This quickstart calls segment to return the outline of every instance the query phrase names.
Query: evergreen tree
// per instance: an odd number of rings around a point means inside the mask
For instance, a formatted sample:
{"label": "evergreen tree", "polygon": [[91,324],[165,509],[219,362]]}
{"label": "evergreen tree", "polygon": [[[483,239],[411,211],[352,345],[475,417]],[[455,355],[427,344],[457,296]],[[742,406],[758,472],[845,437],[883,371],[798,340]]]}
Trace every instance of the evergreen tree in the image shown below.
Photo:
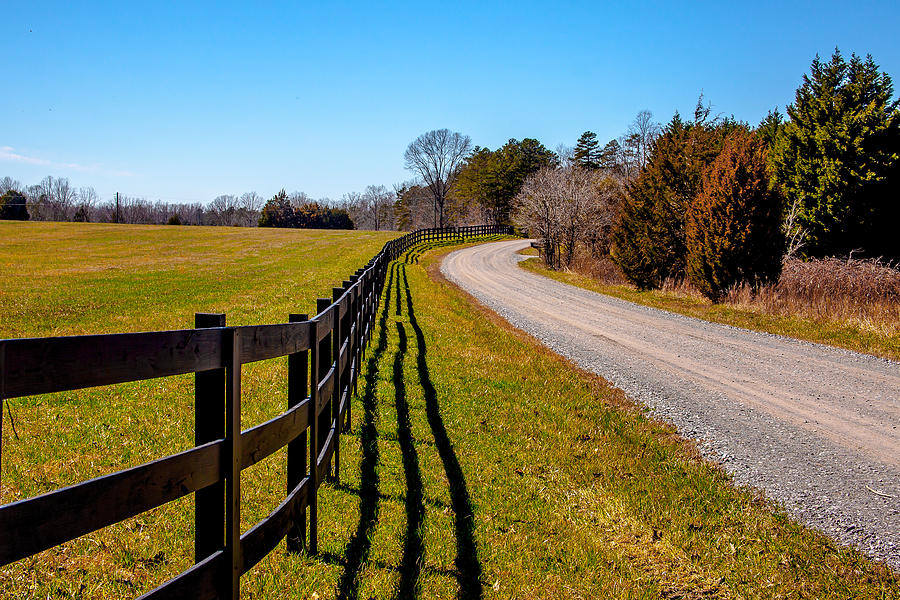
{"label": "evergreen tree", "polygon": [[854,54],[848,63],[836,49],[829,62],[816,57],[796,94],[795,102],[786,109],[790,119],[775,145],[772,159],[776,178],[790,202],[796,200],[799,207],[797,222],[808,234],[803,251],[810,256],[843,255],[859,249],[871,256],[900,257],[900,239],[894,230],[900,214],[900,113],[890,77],[878,69],[870,55],[864,61]]}
{"label": "evergreen tree", "polygon": [[608,171],[621,171],[620,165],[618,163],[618,158],[621,152],[621,148],[618,140],[613,139],[606,144],[600,152],[599,159],[599,167]]}
{"label": "evergreen tree", "polygon": [[690,203],[686,225],[687,258],[686,267],[688,277],[704,295],[714,301],[720,301],[730,287],[745,281],[754,286],[777,278],[781,270],[785,239],[781,232],[782,201],[778,193],[771,189],[768,173],[766,144],[760,137],[739,127],[726,137],[721,153],[704,173],[701,193]]}
{"label": "evergreen tree", "polygon": [[0,220],[28,220],[30,216],[27,209],[27,198],[16,190],[9,190],[0,197]]}
{"label": "evergreen tree", "polygon": [[495,151],[477,147],[467,159],[458,176],[454,185],[453,195],[458,199],[472,200],[478,203],[486,217],[498,224],[509,224],[513,201],[528,176],[543,167],[556,164],[556,155],[535,139],[526,138],[521,141],[512,138],[502,147]]}
{"label": "evergreen tree", "polygon": [[287,194],[283,188],[277,194],[267,201],[262,210],[258,223],[259,227],[293,227],[294,211]]}
{"label": "evergreen tree", "polygon": [[769,151],[774,147],[776,140],[782,132],[785,124],[783,117],[777,107],[773,110],[770,110],[765,117],[756,128],[756,134]]}
{"label": "evergreen tree", "polygon": [[700,191],[703,171],[713,161],[720,151],[724,137],[739,126],[733,119],[709,120],[709,109],[700,101],[697,106],[693,121],[685,122],[677,112],[654,144],[649,162],[636,179],[628,185],[619,221],[613,233],[611,256],[628,280],[641,288],[658,288],[668,277],[684,277],[686,252],[685,219],[690,204]]}
{"label": "evergreen tree", "polygon": [[586,131],[579,138],[574,149],[574,161],[576,165],[586,169],[596,169],[600,168],[601,152],[596,134],[590,131]]}

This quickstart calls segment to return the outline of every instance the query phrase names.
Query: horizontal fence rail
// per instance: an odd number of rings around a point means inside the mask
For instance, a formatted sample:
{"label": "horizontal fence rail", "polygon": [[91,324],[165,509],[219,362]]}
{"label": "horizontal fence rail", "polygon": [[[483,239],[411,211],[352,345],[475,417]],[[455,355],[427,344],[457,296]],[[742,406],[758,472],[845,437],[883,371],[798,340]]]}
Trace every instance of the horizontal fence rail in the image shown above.
{"label": "horizontal fence rail", "polygon": [[[326,476],[340,482],[340,434],[350,425],[350,404],[367,344],[371,338],[389,263],[419,244],[515,233],[503,225],[418,230],[387,242],[373,259],[333,290],[331,299],[318,299],[316,316],[293,314],[282,324],[227,327],[224,314],[196,314],[194,330],[0,340],[0,434],[4,399],[195,373],[195,446],[180,453],[0,507],[0,567],[194,493],[195,506],[195,565],[141,598],[239,598],[240,578],[286,538],[288,551],[317,553],[317,492]],[[247,430],[241,430],[241,365],[279,357],[288,357],[287,409],[270,420]],[[287,446],[286,497],[272,513],[245,532],[240,532],[240,472]]]}

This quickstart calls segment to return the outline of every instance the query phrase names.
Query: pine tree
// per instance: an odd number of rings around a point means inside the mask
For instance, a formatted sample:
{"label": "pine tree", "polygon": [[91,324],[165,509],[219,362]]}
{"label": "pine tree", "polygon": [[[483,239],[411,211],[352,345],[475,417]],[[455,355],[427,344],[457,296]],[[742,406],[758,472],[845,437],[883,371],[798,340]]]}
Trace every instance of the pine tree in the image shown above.
{"label": "pine tree", "polygon": [[760,137],[740,127],[728,135],[720,153],[704,174],[701,193],[690,203],[686,224],[687,259],[686,269],[689,279],[704,295],[718,302],[733,285],[745,282],[755,286],[776,279],[780,273],[785,239],[781,232],[782,201],[777,192],[771,189],[768,173],[766,144]]}
{"label": "pine tree", "polygon": [[294,210],[286,192],[283,188],[277,194],[267,201],[262,210],[258,223],[260,227],[294,227]]}
{"label": "pine tree", "polygon": [[900,257],[900,243],[894,229],[900,214],[900,101],[892,99],[893,88],[890,76],[880,71],[870,55],[864,61],[854,54],[848,63],[836,49],[829,62],[822,62],[817,55],[796,94],[795,102],[786,109],[790,119],[775,145],[772,159],[776,178],[790,202],[796,200],[799,206],[798,224],[808,232],[804,253],[810,256],[840,255],[860,250],[872,256]]}
{"label": "pine tree", "polygon": [[765,117],[756,128],[756,133],[760,140],[765,144],[766,148],[770,150],[774,147],[776,140],[782,132],[785,124],[783,117],[777,107],[774,110],[770,110]]}
{"label": "pine tree", "polygon": [[650,161],[635,180],[628,185],[619,221],[613,233],[611,256],[628,280],[641,288],[658,288],[667,278],[684,276],[686,251],[685,228],[685,217],[690,204],[700,191],[703,171],[717,156],[725,136],[739,125],[732,119],[710,121],[708,108],[699,103],[693,121],[685,122],[677,112],[656,141]]}
{"label": "pine tree", "polygon": [[17,191],[13,190],[9,190],[0,197],[0,220],[28,220],[29,216],[26,197]]}
{"label": "pine tree", "polygon": [[463,202],[473,200],[481,207],[483,214],[497,224],[507,225],[511,223],[510,215],[513,201],[528,176],[543,167],[556,165],[556,155],[534,138],[526,138],[521,141],[512,138],[502,147],[495,151],[477,147],[468,157],[454,183],[453,195],[457,201]]}
{"label": "pine tree", "polygon": [[574,149],[574,160],[575,164],[583,168],[592,170],[600,168],[601,151],[596,134],[587,130],[579,138]]}
{"label": "pine tree", "polygon": [[599,163],[600,168],[610,171],[621,171],[620,165],[618,163],[618,159],[621,149],[618,140],[613,139],[606,144],[600,152]]}

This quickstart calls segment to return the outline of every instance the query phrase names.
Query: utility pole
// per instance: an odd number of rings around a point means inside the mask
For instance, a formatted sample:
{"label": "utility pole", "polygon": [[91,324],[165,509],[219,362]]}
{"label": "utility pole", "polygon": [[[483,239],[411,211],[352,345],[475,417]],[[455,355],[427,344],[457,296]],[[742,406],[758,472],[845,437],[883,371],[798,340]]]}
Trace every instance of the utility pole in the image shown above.
{"label": "utility pole", "polygon": [[119,214],[120,216],[119,207],[119,192],[117,192],[116,195],[116,215],[115,222],[119,224]]}

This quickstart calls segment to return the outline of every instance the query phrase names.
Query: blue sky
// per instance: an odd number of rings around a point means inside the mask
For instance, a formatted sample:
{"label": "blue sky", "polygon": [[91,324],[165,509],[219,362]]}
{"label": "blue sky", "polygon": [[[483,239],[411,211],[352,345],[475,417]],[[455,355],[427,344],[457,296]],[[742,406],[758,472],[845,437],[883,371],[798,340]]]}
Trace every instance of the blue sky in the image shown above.
{"label": "blue sky", "polygon": [[622,133],[640,109],[651,109],[657,121],[666,122],[676,109],[690,114],[701,90],[716,111],[756,124],[771,107],[788,104],[816,52],[827,57],[837,45],[845,55],[871,53],[884,72],[900,78],[900,8],[896,2],[702,3],[497,2],[413,3],[342,2],[338,3],[51,3],[2,0],[4,33],[0,40],[5,90],[0,96],[0,173],[30,184],[48,175],[68,177],[76,186],[93,185],[105,200],[117,191],[154,200],[207,202],[220,194],[254,190],[268,198],[282,187],[332,199],[370,184],[391,184],[411,178],[401,159],[407,144],[424,131],[444,127],[470,135],[474,144],[496,148],[510,138],[534,137],[553,150],[560,142],[572,146],[583,131],[592,129],[603,142]]}

